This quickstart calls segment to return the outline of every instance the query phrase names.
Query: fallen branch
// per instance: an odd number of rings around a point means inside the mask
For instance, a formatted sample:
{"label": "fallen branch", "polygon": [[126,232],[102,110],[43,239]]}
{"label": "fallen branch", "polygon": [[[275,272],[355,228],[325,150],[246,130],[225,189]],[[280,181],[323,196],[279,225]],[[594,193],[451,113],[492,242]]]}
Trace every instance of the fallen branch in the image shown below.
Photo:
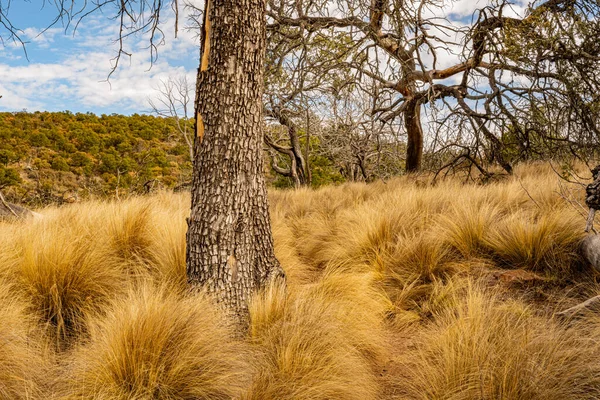
{"label": "fallen branch", "polygon": [[18,218],[20,217],[5,199],[1,191],[0,193],[0,200],[5,208],[9,210],[16,218]]}
{"label": "fallen branch", "polygon": [[587,300],[581,303],[556,314],[561,318],[566,319],[570,319],[584,311],[586,311],[595,306],[600,304],[600,294]]}

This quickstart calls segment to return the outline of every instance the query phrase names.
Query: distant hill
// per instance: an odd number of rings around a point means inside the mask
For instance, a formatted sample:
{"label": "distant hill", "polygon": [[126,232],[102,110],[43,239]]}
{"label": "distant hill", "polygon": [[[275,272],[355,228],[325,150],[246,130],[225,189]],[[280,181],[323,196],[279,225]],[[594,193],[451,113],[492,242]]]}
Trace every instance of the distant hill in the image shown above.
{"label": "distant hill", "polygon": [[191,178],[191,164],[185,142],[178,132],[173,119],[142,115],[123,116],[114,114],[110,115],[78,114],[67,112],[0,113],[0,187],[10,200],[35,206],[51,203],[72,202],[82,198],[112,196],[123,196],[133,193],[143,193],[160,187],[176,189],[187,186]]}

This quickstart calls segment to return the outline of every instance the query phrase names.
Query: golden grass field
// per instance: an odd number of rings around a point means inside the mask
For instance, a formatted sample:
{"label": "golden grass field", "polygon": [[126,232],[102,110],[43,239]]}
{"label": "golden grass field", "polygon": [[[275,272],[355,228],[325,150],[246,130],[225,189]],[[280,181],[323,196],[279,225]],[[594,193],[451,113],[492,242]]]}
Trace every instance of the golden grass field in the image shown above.
{"label": "golden grass field", "polygon": [[0,399],[244,399],[251,400],[500,399],[600,399],[600,316],[590,314],[578,320],[561,321],[554,314],[600,292],[596,277],[580,260],[576,251],[585,223],[585,210],[567,197],[580,200],[584,194],[583,187],[562,182],[550,168],[541,166],[518,167],[515,176],[487,185],[464,184],[455,178],[429,185],[427,177],[402,177],[385,183],[351,184],[315,190],[271,191],[271,209],[276,252],[288,276],[287,290],[274,286],[255,296],[251,304],[251,325],[246,337],[234,336],[215,306],[204,295],[187,293],[185,283],[185,234],[189,195],[166,193],[112,202],[93,201],[39,211],[45,218],[0,225]]}

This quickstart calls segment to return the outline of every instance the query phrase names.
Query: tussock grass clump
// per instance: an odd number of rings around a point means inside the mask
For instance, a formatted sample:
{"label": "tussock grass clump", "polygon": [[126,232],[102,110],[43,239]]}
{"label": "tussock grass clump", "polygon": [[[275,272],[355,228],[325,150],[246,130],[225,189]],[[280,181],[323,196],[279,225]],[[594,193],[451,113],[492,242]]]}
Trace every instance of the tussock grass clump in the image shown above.
{"label": "tussock grass clump", "polygon": [[123,277],[119,270],[106,259],[105,253],[95,247],[87,234],[88,226],[82,225],[77,219],[51,218],[22,226],[13,232],[10,245],[11,253],[3,257],[0,272],[16,294],[26,299],[29,310],[36,317],[60,347],[85,330],[85,321],[100,312],[109,300],[122,293],[124,286]]}
{"label": "tussock grass clump", "polygon": [[127,298],[114,304],[105,317],[94,321],[90,329],[90,339],[74,351],[70,359],[69,372],[62,382],[64,399],[192,399],[229,400],[236,397],[246,381],[244,374],[248,374],[248,367],[241,358],[240,345],[230,338],[234,335],[225,326],[221,316],[210,302],[201,295],[182,297],[168,289],[145,285],[129,293]]}
{"label": "tussock grass clump", "polygon": [[487,256],[486,238],[493,226],[495,221],[500,218],[497,208],[486,204],[473,204],[455,205],[453,211],[448,215],[443,215],[440,219],[440,231],[439,235],[443,237],[446,242],[465,259],[479,258]]}
{"label": "tussock grass clump", "polygon": [[299,254],[295,247],[295,238],[292,230],[288,225],[284,224],[284,220],[273,216],[272,230],[275,246],[275,255],[280,262],[287,276],[288,284],[293,285],[313,282],[315,278],[315,272],[300,260]]}
{"label": "tussock grass clump", "polygon": [[562,210],[549,214],[545,214],[535,220],[525,213],[515,213],[496,225],[486,237],[486,244],[493,253],[493,259],[501,266],[511,268],[521,268],[558,275],[571,272],[579,259],[577,253],[579,243],[584,236],[581,227],[581,223],[569,213]]}
{"label": "tussock grass clump", "polygon": [[328,263],[337,259],[341,249],[337,233],[337,223],[338,217],[334,214],[316,213],[300,221],[291,221],[292,230],[297,237],[295,245],[299,257],[304,263],[312,268],[316,273],[321,272]]}
{"label": "tussock grass clump", "polygon": [[403,327],[404,324],[420,320],[424,318],[430,319],[443,310],[456,306],[458,302],[457,294],[462,293],[465,289],[465,279],[459,275],[446,278],[436,278],[429,282],[424,282],[420,279],[416,279],[412,282],[406,285],[401,285],[399,290],[394,292],[391,288],[386,289],[392,294],[394,303],[396,310],[393,321],[396,326]]}
{"label": "tussock grass clump", "polygon": [[449,263],[450,251],[449,247],[437,235],[432,232],[426,232],[417,235],[401,238],[387,256],[386,263],[390,274],[405,282],[416,276],[427,282],[431,282],[436,278],[452,272],[454,266]]}
{"label": "tussock grass clump", "polygon": [[435,317],[434,322],[416,336],[414,349],[402,355],[406,381],[400,384],[406,391],[402,398],[417,399],[580,399],[594,399],[600,397],[600,367],[595,360],[600,350],[596,340],[586,338],[575,328],[565,328],[554,321],[535,315],[529,307],[517,300],[503,301],[496,295],[471,284],[463,298],[459,299],[456,307],[447,308]]}
{"label": "tussock grass clump", "polygon": [[330,272],[324,276],[320,282],[305,287],[297,292],[297,310],[299,314],[303,313],[302,304],[308,303],[313,299],[321,301],[326,315],[340,324],[341,331],[347,342],[360,351],[364,358],[375,365],[382,361],[387,354],[386,346],[387,342],[384,317],[393,307],[389,299],[380,287],[378,274],[368,273],[352,273],[354,274]]}
{"label": "tussock grass clump", "polygon": [[166,282],[170,283],[176,288],[184,289],[187,282],[186,271],[186,238],[187,224],[185,219],[189,212],[184,208],[177,210],[162,209],[157,205],[153,210],[152,216],[149,226],[148,238],[150,245],[147,250],[147,264],[151,274],[157,282],[165,283]]}
{"label": "tussock grass clump", "polygon": [[26,304],[9,290],[8,285],[0,284],[0,399],[32,399],[41,398],[42,394],[49,382],[48,375],[50,371],[50,354],[46,349],[40,333],[36,328],[35,322],[27,312]]}
{"label": "tussock grass clump", "polygon": [[99,227],[104,230],[105,247],[113,262],[134,276],[143,276],[147,267],[146,262],[149,257],[149,253],[152,242],[150,238],[151,222],[153,212],[151,201],[139,198],[134,198],[124,203],[112,203],[105,207],[106,219]]}
{"label": "tussock grass clump", "polygon": [[322,281],[302,288],[286,296],[282,288],[270,288],[263,294],[255,298],[251,306],[251,322],[250,335],[256,355],[254,379],[244,399],[293,399],[302,400],[335,399],[378,399],[378,389],[372,368],[383,358],[386,351],[385,340],[385,330],[382,317],[388,307],[386,298],[373,286],[373,279],[369,276],[353,276],[332,274],[324,277]]}

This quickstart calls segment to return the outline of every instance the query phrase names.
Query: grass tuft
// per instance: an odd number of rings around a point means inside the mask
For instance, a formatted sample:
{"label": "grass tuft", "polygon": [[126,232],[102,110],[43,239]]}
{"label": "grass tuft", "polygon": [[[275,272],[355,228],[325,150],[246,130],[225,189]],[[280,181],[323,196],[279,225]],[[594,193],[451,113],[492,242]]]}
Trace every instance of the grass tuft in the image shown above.
{"label": "grass tuft", "polygon": [[595,340],[585,339],[576,328],[565,328],[553,321],[536,316],[529,307],[516,299],[505,303],[495,294],[471,284],[463,298],[458,299],[457,307],[447,308],[437,315],[434,322],[416,337],[413,349],[401,355],[406,381],[400,384],[405,391],[401,398],[414,399],[569,399],[591,399],[600,397],[600,368],[595,361],[600,348]]}
{"label": "grass tuft", "polygon": [[46,349],[42,337],[36,328],[35,322],[27,312],[26,304],[18,298],[8,289],[8,285],[0,285],[0,399],[33,399],[42,398],[45,387],[49,385],[50,361],[51,354]]}
{"label": "grass tuft", "polygon": [[579,243],[583,237],[582,226],[580,222],[570,217],[569,213],[564,214],[557,211],[551,214],[545,214],[536,219],[529,216],[525,213],[516,213],[508,217],[489,233],[486,239],[486,244],[492,252],[494,260],[501,266],[507,268],[521,268],[539,272],[545,272],[557,276],[562,276],[573,271],[579,260],[577,253]]}
{"label": "grass tuft", "polygon": [[125,399],[159,399],[171,400],[182,399],[229,400],[236,397],[244,383],[248,368],[240,357],[239,344],[230,338],[234,335],[223,324],[222,317],[207,299],[200,296],[181,297],[167,289],[143,286],[129,294],[125,300],[116,304],[104,318],[95,320],[92,325],[89,343],[85,343],[73,352],[67,374],[62,383],[65,394],[62,398]]}
{"label": "grass tuft", "polygon": [[270,288],[254,299],[251,308],[251,322],[250,335],[255,354],[254,368],[256,372],[251,385],[243,399],[289,399],[306,400],[329,399],[376,399],[378,392],[377,382],[374,378],[373,368],[385,353],[385,331],[382,321],[387,305],[387,300],[373,285],[373,279],[369,276],[353,276],[332,274],[315,283],[286,296],[280,287]]}
{"label": "grass tuft", "polygon": [[22,227],[13,233],[11,244],[12,253],[3,260],[0,270],[5,277],[14,281],[11,287],[19,295],[26,299],[30,312],[35,315],[59,347],[67,345],[69,341],[86,330],[85,321],[99,313],[111,298],[118,297],[124,288],[123,277],[117,268],[105,259],[105,253],[96,249],[86,233],[87,227],[79,225],[77,220],[59,220],[51,218]]}

